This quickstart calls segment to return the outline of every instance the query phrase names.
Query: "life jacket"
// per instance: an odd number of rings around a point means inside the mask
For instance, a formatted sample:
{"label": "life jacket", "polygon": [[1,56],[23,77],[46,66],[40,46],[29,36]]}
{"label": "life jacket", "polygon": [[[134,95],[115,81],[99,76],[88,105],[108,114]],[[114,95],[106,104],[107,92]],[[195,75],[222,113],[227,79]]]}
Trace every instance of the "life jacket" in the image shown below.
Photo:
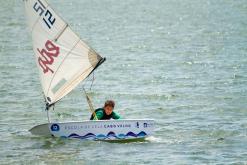
{"label": "life jacket", "polygon": [[[106,114],[103,108],[99,108],[94,111],[95,115],[97,113],[95,112],[102,111],[103,111],[103,117],[100,119],[98,120],[110,120],[112,117],[114,112],[113,112],[109,115]],[[93,120],[94,118],[94,114],[92,114],[90,118],[90,120]]]}

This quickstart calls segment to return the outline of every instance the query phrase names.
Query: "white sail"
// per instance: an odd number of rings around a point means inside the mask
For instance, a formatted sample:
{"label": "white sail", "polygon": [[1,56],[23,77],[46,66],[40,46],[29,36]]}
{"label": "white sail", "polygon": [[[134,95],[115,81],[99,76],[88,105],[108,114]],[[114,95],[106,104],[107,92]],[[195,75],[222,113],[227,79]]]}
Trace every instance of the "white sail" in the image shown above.
{"label": "white sail", "polygon": [[92,49],[87,45],[75,34],[64,20],[60,17],[59,17],[45,0],[24,0],[26,13],[28,22],[28,25],[32,35],[33,45],[33,49],[35,53],[37,65],[39,69],[40,78],[44,94],[48,103],[52,104],[59,100],[73,89],[92,72],[94,68],[104,60]]}

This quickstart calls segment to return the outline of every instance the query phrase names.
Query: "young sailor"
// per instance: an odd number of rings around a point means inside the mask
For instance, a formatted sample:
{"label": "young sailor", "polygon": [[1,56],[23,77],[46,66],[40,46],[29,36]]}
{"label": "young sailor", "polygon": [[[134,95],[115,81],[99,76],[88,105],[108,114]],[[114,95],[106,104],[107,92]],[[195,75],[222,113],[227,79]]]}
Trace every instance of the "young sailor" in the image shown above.
{"label": "young sailor", "polygon": [[[90,120],[106,120],[115,119],[119,119],[121,118],[119,114],[113,111],[113,110],[115,106],[115,102],[111,100],[107,100],[105,103],[104,107],[103,108],[99,108],[94,111],[94,114],[92,114]],[[94,115],[95,113],[96,117]]]}

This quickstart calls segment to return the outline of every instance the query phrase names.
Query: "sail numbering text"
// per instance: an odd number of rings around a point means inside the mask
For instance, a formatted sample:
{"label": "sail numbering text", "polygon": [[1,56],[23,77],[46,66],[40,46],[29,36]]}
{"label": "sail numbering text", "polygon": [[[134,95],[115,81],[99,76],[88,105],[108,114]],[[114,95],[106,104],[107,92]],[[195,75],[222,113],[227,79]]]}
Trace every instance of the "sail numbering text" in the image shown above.
{"label": "sail numbering text", "polygon": [[55,22],[56,20],[56,18],[54,18],[50,10],[48,8],[47,10],[43,3],[39,0],[36,1],[38,2],[35,2],[33,7],[34,11],[40,15],[42,18],[43,16],[43,20],[45,24],[46,24],[49,29],[51,29],[51,28]]}

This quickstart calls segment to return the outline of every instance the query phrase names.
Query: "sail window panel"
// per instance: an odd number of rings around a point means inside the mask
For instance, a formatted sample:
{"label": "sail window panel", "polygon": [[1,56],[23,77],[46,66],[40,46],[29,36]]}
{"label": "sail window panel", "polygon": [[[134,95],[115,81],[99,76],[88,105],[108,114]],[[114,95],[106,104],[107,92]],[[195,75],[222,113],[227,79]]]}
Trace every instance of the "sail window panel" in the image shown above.
{"label": "sail window panel", "polygon": [[66,79],[62,78],[52,89],[53,94],[54,94],[68,81]]}

